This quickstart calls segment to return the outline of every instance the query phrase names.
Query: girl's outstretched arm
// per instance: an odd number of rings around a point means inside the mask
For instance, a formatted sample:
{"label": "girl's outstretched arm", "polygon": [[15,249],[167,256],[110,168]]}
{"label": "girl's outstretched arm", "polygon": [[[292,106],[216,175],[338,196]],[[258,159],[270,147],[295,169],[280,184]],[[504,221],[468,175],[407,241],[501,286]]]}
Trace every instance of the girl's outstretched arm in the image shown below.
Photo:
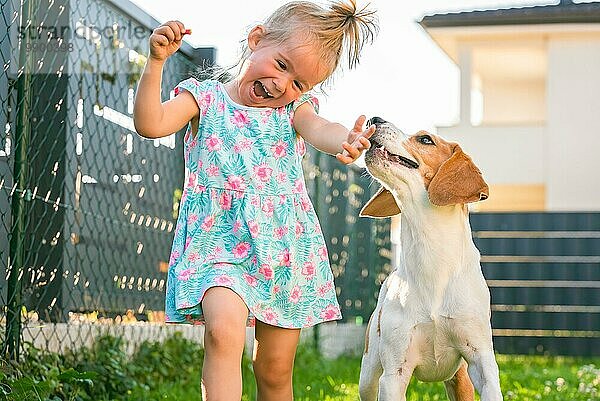
{"label": "girl's outstretched arm", "polygon": [[161,84],[163,68],[166,59],[180,47],[182,38],[186,30],[182,23],[177,21],[169,21],[154,30],[150,38],[150,54],[139,82],[135,97],[133,119],[136,130],[141,136],[148,138],[158,138],[166,136],[178,131],[191,120],[199,115],[199,108],[191,93],[184,91],[173,99],[161,104]]}
{"label": "girl's outstretched arm", "polygon": [[367,117],[361,116],[357,119],[353,128],[349,130],[341,124],[329,121],[317,115],[312,107],[307,104],[303,104],[296,109],[293,120],[295,129],[306,141],[319,150],[336,156],[337,159],[346,164],[350,164],[360,157],[363,151],[370,147],[370,142],[368,139],[375,131],[375,127],[369,127],[365,130],[362,128]]}

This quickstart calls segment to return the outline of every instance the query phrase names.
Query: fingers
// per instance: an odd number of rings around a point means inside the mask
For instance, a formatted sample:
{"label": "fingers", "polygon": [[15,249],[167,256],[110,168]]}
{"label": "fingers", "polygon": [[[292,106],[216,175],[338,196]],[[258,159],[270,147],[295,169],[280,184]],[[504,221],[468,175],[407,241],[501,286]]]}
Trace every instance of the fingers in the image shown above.
{"label": "fingers", "polygon": [[374,134],[376,130],[376,126],[375,125],[371,125],[368,129],[363,136],[365,138],[369,138]]}
{"label": "fingers", "polygon": [[366,115],[362,115],[358,117],[356,121],[353,129],[356,131],[361,131],[364,129],[362,128],[366,119]]}
{"label": "fingers", "polygon": [[[177,42],[181,41],[186,30],[184,25],[178,21],[169,21],[156,29],[152,32],[157,35],[166,37],[168,39],[168,43],[173,42]],[[162,39],[160,42],[164,42]]]}

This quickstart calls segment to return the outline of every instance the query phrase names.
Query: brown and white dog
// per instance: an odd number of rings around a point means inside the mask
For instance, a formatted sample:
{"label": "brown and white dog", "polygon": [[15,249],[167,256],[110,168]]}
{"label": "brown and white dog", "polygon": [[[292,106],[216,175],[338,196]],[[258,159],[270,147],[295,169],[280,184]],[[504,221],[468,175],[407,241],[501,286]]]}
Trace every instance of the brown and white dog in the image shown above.
{"label": "brown and white dog", "polygon": [[401,216],[401,245],[399,266],[387,277],[381,288],[377,305],[368,323],[360,376],[360,396],[363,401],[404,401],[411,375],[422,381],[443,381],[450,401],[474,400],[473,384],[484,401],[502,401],[498,369],[494,354],[490,321],[490,294],[481,270],[479,252],[472,240],[466,203],[487,199],[488,187],[479,170],[458,145],[423,131],[408,137],[391,124],[376,117],[370,120],[377,128],[371,139],[372,146],[365,154],[367,169],[383,186],[361,211],[361,216],[378,217]]}

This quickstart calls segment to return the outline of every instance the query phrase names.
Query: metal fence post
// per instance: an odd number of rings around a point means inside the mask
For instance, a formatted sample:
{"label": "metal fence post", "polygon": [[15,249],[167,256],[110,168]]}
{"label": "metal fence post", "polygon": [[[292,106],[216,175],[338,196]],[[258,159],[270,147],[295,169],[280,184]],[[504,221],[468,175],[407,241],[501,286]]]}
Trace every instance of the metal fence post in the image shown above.
{"label": "metal fence post", "polygon": [[[24,254],[26,219],[26,202],[31,200],[31,192],[28,188],[28,165],[27,152],[29,145],[31,127],[29,122],[31,107],[31,95],[30,91],[32,67],[29,52],[30,36],[26,33],[20,41],[19,68],[17,83],[17,117],[15,135],[14,183],[12,192],[11,203],[12,222],[11,227],[9,271],[7,286],[7,307],[6,340],[3,353],[13,360],[18,360],[20,349],[22,294],[21,278],[24,271]],[[33,6],[32,1],[23,0],[21,14],[22,18],[21,22],[25,27],[32,23],[31,18]]]}

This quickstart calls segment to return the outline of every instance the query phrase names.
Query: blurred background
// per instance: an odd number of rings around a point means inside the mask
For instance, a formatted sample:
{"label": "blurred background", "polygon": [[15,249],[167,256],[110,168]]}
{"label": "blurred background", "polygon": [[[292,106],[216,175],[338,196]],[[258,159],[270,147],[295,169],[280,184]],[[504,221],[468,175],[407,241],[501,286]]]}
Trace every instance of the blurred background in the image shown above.
{"label": "blurred background", "polygon": [[[171,3],[157,0],[1,0],[0,56],[3,67],[0,73],[0,265],[5,274],[0,277],[0,337],[5,358],[15,360],[27,354],[25,344],[56,353],[88,345],[106,332],[128,341],[128,353],[144,340],[166,338],[176,330],[201,345],[203,328],[164,325],[163,307],[166,272],[184,174],[181,132],[156,141],[138,137],[132,123],[134,93],[147,56],[150,31],[170,19],[180,20],[193,31],[166,65],[162,85],[163,100],[172,97],[175,84],[191,75],[204,77],[207,66],[234,64],[248,32],[285,1],[240,2],[236,1]],[[319,96],[322,116],[350,127],[358,115],[379,116],[391,121],[409,135],[423,128],[460,144],[481,169],[491,189],[490,199],[471,206],[473,237],[482,254],[482,268],[492,294],[492,322],[496,351],[505,354],[569,355],[591,357],[600,355],[600,181],[596,176],[600,168],[600,2],[556,1],[441,1],[397,2],[372,0],[370,7],[378,11],[380,32],[355,70],[342,69]],[[358,211],[379,187],[365,173],[360,162],[346,167],[331,157],[311,150],[304,161],[306,181],[327,240],[344,320],[303,331],[322,355],[361,354],[366,321],[375,305],[380,284],[395,265],[399,247],[398,220],[358,219]]]}

